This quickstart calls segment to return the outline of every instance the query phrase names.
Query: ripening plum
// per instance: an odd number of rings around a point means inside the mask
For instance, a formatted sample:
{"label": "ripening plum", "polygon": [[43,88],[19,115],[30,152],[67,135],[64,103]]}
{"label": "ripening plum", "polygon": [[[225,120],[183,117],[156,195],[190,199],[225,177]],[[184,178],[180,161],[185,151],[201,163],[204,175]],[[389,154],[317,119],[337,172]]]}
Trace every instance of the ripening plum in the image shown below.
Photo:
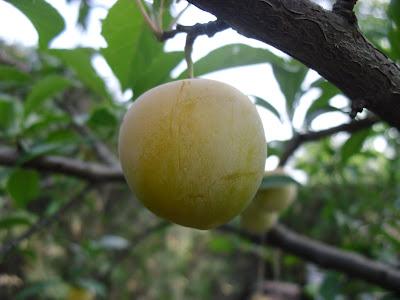
{"label": "ripening plum", "polygon": [[119,136],[119,155],[123,171],[128,184],[139,200],[151,211],[157,215],[180,225],[201,229],[209,229],[227,222],[240,213],[254,196],[262,180],[266,155],[266,141],[261,121],[255,107],[248,98],[234,87],[217,81],[202,79],[186,79],[172,82],[158,86],[146,92],[135,101],[126,114],[122,123]]}

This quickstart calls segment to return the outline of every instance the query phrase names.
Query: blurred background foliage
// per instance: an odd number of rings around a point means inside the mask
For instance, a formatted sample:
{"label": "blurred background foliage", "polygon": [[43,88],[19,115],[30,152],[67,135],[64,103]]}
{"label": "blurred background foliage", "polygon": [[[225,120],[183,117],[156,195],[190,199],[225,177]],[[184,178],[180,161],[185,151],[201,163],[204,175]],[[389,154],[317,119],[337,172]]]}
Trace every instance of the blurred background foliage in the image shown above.
{"label": "blurred background foliage", "polygon": [[[93,66],[92,59],[99,55],[104,57],[120,84],[122,91],[133,90],[132,100],[150,88],[173,79],[171,73],[184,58],[183,52],[165,52],[163,45],[154,38],[132,0],[118,0],[111,8],[102,24],[102,34],[108,46],[100,50],[91,48],[49,49],[49,43],[66,28],[61,13],[45,1],[8,0],[11,4],[27,16],[37,31],[40,41],[35,49],[0,42],[0,149],[18,149],[22,155],[14,167],[0,167],[0,239],[3,244],[22,233],[36,222],[51,215],[78,194],[79,203],[58,218],[57,222],[17,246],[10,255],[0,260],[0,299],[247,299],[255,289],[257,264],[261,261],[265,264],[265,279],[298,284],[309,299],[397,299],[380,288],[335,272],[325,270],[277,250],[255,246],[236,237],[215,231],[203,232],[162,223],[137,202],[124,184],[108,182],[93,185],[83,196],[78,193],[85,185],[84,181],[64,175],[42,172],[25,167],[23,163],[43,155],[55,155],[112,165],[115,160],[119,124],[129,104],[120,100]],[[289,162],[289,167],[303,182],[298,199],[289,210],[282,215],[280,222],[303,234],[347,250],[351,250],[396,267],[400,267],[400,187],[399,132],[380,123],[352,135],[341,133],[314,143],[306,143]],[[295,60],[275,54],[276,52],[243,44],[231,44],[214,50],[194,64],[197,76],[224,69],[261,63],[271,63],[276,80],[286,101],[285,112],[274,106],[266,99],[254,98],[255,103],[291,126],[293,134],[308,132],[316,118],[323,120],[325,113],[337,112],[347,115],[349,108],[335,106],[333,99],[341,93],[328,82],[318,79],[310,83],[305,81],[309,70]],[[361,1],[357,7],[360,27],[371,42],[395,61],[400,62],[400,0],[385,1]],[[149,13],[167,30],[178,13],[174,1],[158,1],[146,2]],[[320,91],[305,111],[302,126],[293,126],[293,119],[305,96],[312,90]],[[81,1],[77,25],[86,30],[94,0],[68,0],[72,2]],[[269,154],[280,157],[288,141],[278,140],[269,142]],[[107,157],[99,153],[95,143],[101,143],[110,150]],[[369,117],[365,111],[359,118]]]}

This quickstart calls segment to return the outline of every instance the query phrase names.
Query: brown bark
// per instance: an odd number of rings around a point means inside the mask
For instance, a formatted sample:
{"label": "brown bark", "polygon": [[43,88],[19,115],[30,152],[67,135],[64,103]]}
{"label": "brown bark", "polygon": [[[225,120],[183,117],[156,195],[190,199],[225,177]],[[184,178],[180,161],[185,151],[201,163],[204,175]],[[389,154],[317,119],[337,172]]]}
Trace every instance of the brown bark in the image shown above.
{"label": "brown bark", "polygon": [[262,41],[279,49],[302,62],[341,89],[343,93],[351,99],[355,110],[359,107],[364,107],[375,113],[394,127],[400,129],[400,67],[393,62],[367,41],[357,27],[341,15],[326,10],[308,0],[212,0],[188,0],[193,4],[200,8],[213,14],[219,19],[227,23],[242,35]]}

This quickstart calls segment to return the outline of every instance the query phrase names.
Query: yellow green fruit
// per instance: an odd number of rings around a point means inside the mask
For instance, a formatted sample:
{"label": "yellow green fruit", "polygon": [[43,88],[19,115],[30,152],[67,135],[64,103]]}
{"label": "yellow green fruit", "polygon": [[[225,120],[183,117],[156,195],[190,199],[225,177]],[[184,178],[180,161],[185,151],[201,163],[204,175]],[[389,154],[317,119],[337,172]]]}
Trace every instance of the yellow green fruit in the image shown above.
{"label": "yellow green fruit", "polygon": [[259,203],[253,200],[240,215],[240,224],[242,228],[249,232],[256,234],[260,234],[264,233],[274,226],[278,218],[278,213],[272,213],[267,211],[259,205]]}
{"label": "yellow green fruit", "polygon": [[68,300],[94,300],[95,298],[95,294],[88,290],[79,288],[75,288],[71,287],[68,292],[67,299]]}
{"label": "yellow green fruit", "polygon": [[[290,206],[290,205],[295,199],[297,195],[297,187],[294,183],[280,186],[272,187],[265,189],[260,189],[257,193],[253,202],[255,202],[266,211],[271,212],[281,212]],[[265,176],[280,175],[286,175],[282,169],[277,169],[274,171],[265,173]]]}
{"label": "yellow green fruit", "polygon": [[225,223],[240,213],[254,196],[262,179],[266,155],[266,144],[262,124],[255,107],[244,94],[231,86],[217,81],[202,79],[187,79],[164,84],[150,90],[137,99],[126,114],[121,126],[119,138],[119,155],[124,174],[129,185],[140,201],[150,210],[157,215],[180,225],[202,229],[209,229]]}

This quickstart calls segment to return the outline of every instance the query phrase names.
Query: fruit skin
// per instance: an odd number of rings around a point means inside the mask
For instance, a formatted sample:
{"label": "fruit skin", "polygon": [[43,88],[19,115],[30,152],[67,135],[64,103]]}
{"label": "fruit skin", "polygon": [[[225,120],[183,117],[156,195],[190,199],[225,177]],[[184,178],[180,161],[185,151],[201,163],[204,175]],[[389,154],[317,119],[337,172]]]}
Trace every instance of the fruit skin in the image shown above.
{"label": "fruit skin", "polygon": [[261,121],[255,107],[243,93],[226,84],[208,79],[187,79],[164,84],[150,90],[137,99],[126,114],[121,126],[119,138],[119,154],[122,167],[128,184],[139,200],[156,215],[181,225],[201,229],[209,229],[225,223],[240,213],[254,196],[262,180],[266,156],[266,143]]}
{"label": "fruit skin", "polygon": [[[279,214],[285,210],[295,199],[297,194],[297,186],[294,184],[286,184],[281,186],[272,187],[265,189],[259,189],[255,197],[241,215],[241,227],[247,231],[256,234],[261,234],[267,231],[273,227],[279,218]],[[279,168],[271,172],[266,172],[265,176],[281,175],[285,175],[285,172]]]}
{"label": "fruit skin", "polygon": [[[258,191],[254,200],[252,201],[259,203],[259,206],[263,208],[263,210],[270,212],[281,212],[288,208],[295,199],[297,195],[297,188],[296,184],[287,184],[281,186],[273,187],[266,189]],[[266,172],[265,176],[280,175],[285,175],[285,172],[280,168],[270,172]]]}
{"label": "fruit skin", "polygon": [[247,231],[256,234],[261,234],[266,232],[273,227],[276,223],[278,219],[279,215],[278,213],[272,213],[264,212],[260,210],[254,212],[254,207],[251,203],[244,211],[241,215],[240,222],[241,227]]}

